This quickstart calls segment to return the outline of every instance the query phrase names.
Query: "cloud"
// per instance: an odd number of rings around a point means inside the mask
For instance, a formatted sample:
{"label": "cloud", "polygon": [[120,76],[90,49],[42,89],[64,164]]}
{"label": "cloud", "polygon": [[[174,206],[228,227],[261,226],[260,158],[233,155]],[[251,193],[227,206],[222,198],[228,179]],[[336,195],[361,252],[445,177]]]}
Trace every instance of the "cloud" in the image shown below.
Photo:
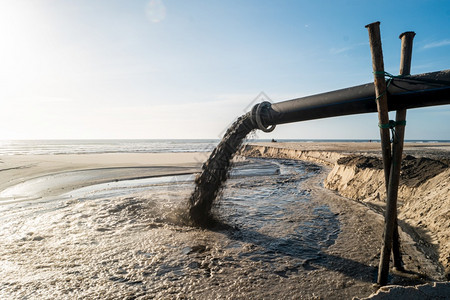
{"label": "cloud", "polygon": [[350,51],[358,47],[364,46],[368,45],[368,42],[361,42],[363,43],[359,43],[344,47],[338,48],[331,48],[329,52],[332,54],[339,54]]}
{"label": "cloud", "polygon": [[450,45],[450,40],[448,39],[444,40],[443,40],[430,43],[427,44],[422,48],[427,49],[441,47]]}
{"label": "cloud", "polygon": [[146,15],[149,20],[154,23],[158,23],[165,19],[166,15],[166,8],[162,1],[160,0],[150,0],[146,8]]}
{"label": "cloud", "polygon": [[338,54],[349,51],[349,50],[353,49],[352,45],[351,47],[335,48],[331,48],[330,51],[331,54]]}

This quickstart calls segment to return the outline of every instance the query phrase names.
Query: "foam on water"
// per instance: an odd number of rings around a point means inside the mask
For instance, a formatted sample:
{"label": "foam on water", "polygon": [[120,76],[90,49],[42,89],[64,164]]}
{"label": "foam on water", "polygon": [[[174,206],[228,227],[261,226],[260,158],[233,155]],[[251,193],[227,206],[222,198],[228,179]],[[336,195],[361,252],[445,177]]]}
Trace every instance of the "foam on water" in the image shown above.
{"label": "foam on water", "polygon": [[82,154],[105,153],[160,153],[183,152],[207,152],[212,151],[218,140],[195,139],[183,140],[109,140],[105,140],[22,140],[0,141],[0,155],[44,155],[67,154]]}
{"label": "foam on water", "polygon": [[232,158],[239,149],[243,141],[250,132],[255,128],[249,113],[240,117],[229,127],[221,141],[212,152],[207,161],[203,164],[201,173],[195,178],[195,188],[189,199],[189,218],[192,223],[203,227],[209,227],[216,222],[210,213],[212,207],[215,200],[218,196],[228,176]]}
{"label": "foam on water", "polygon": [[80,298],[197,298],[290,297],[302,295],[301,281],[325,259],[324,250],[333,244],[339,231],[339,222],[326,206],[316,206],[310,201],[308,192],[298,186],[314,172],[314,166],[299,162],[264,160],[248,160],[239,164],[229,179],[219,206],[213,207],[221,225],[212,230],[204,230],[183,225],[179,212],[186,209],[185,201],[194,186],[193,177],[176,177],[105,184],[84,188],[54,199],[39,202],[19,203],[2,206],[2,221],[0,225],[0,298],[37,298],[41,299]]}

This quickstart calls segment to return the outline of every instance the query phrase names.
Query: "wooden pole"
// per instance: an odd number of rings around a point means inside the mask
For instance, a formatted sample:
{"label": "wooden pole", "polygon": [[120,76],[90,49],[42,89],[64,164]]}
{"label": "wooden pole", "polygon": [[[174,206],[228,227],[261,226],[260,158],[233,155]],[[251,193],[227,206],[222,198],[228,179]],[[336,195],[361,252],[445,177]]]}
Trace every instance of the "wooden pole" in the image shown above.
{"label": "wooden pole", "polygon": [[[391,166],[389,180],[388,192],[395,200],[395,214],[393,238],[393,243],[392,247],[394,267],[396,269],[402,271],[404,270],[400,250],[400,242],[398,230],[397,212],[396,202],[397,204],[397,196],[401,165],[404,141],[404,136],[406,121],[406,109],[396,111],[396,123]],[[405,76],[410,74],[413,41],[415,34],[414,32],[404,32],[399,37],[401,40],[401,52],[400,71],[400,75]]]}
{"label": "wooden pole", "polygon": [[399,37],[400,38],[402,43],[401,46],[401,54],[400,71],[400,75],[405,76],[410,75],[410,74],[412,55],[413,40],[415,36],[415,32],[409,31],[401,34]]}
{"label": "wooden pole", "polygon": [[[384,72],[384,66],[381,39],[379,26],[381,22],[375,22],[364,26],[368,29],[370,46],[372,55],[372,62],[374,77],[374,82],[379,124],[389,124],[389,119],[387,101],[387,90]],[[391,154],[390,135],[389,128],[383,128],[380,125],[380,131],[382,154],[385,178],[386,188],[389,181]]]}
{"label": "wooden pole", "polygon": [[[384,66],[381,42],[380,30],[379,28],[380,22],[377,22],[366,25],[369,33],[369,39],[372,56],[372,63],[374,75],[374,82],[379,122],[381,141],[382,154],[384,170],[386,190],[386,194],[388,195],[388,187],[391,163],[391,150],[389,128],[387,125],[389,123],[389,119],[387,103],[387,90],[384,71]],[[392,246],[393,232],[393,227],[395,219],[392,214],[392,204],[387,202],[386,207],[385,219],[384,238],[381,254],[378,273],[378,279],[377,281],[379,285],[384,285],[387,283],[387,279],[389,272],[389,266],[390,254]]]}

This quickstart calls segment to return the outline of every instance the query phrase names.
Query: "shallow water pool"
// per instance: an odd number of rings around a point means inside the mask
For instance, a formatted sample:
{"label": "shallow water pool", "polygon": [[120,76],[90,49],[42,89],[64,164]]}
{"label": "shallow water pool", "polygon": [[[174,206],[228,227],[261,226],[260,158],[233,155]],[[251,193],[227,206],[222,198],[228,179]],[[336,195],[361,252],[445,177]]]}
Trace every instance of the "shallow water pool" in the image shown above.
{"label": "shallow water pool", "polygon": [[301,188],[303,182],[321,170],[316,166],[308,163],[285,160],[249,159],[238,163],[233,170],[221,197],[214,209],[219,224],[214,228],[206,230],[183,225],[182,217],[186,203],[193,186],[193,176],[174,176],[106,183],[88,187],[47,199],[3,205],[0,229],[0,298],[46,299],[55,298],[126,298],[159,299],[268,298],[313,297],[313,292],[303,290],[308,278],[331,259],[324,251],[334,243],[340,231],[338,217],[325,205],[317,205],[311,198],[309,191]]}

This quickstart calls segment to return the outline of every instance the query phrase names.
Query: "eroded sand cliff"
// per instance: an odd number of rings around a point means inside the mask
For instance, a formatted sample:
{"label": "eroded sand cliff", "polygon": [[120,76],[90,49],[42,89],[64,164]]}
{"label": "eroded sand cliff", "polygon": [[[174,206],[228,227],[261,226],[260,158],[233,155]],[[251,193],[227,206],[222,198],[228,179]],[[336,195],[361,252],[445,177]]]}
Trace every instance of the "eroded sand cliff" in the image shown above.
{"label": "eroded sand cliff", "polygon": [[[405,156],[402,163],[402,168],[398,199],[398,213],[399,223],[403,230],[413,236],[430,258],[440,263],[448,280],[450,276],[450,169],[448,161],[449,154],[448,147],[431,149],[419,145],[415,148],[408,144],[409,148],[405,147]],[[305,160],[327,165],[332,168],[324,182],[324,186],[344,196],[364,203],[371,208],[381,213],[384,209],[386,196],[381,158],[377,154],[377,143],[343,143],[324,146],[320,151],[320,146],[307,143],[296,144],[288,143],[266,143],[264,144],[250,144],[243,147],[242,154],[246,156]],[[419,157],[421,153],[428,157]]]}

